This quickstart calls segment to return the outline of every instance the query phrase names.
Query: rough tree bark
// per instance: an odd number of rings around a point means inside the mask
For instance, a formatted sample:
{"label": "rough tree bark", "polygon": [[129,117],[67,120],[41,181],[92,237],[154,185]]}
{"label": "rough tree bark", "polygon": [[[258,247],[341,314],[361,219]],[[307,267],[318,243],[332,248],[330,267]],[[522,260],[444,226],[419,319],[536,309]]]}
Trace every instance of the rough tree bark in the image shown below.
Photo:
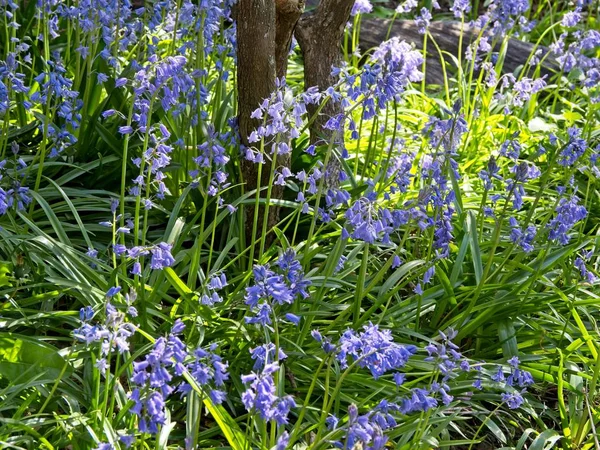
{"label": "rough tree bark", "polygon": [[[240,0],[237,4],[236,12],[237,38],[237,51],[238,69],[237,73],[238,95],[238,122],[240,137],[243,145],[247,147],[252,146],[248,140],[250,133],[260,125],[260,121],[251,118],[251,114],[265,98],[269,97],[275,89],[276,66],[275,57],[275,38],[276,34],[275,19],[275,5],[272,0]],[[246,191],[252,191],[258,187],[258,165],[242,157],[241,165]],[[245,208],[245,232],[247,241],[252,241],[253,215],[250,208]],[[260,186],[265,186],[268,181],[269,167],[263,168]],[[262,221],[263,213],[259,211],[259,224],[258,231],[262,229]]]}
{"label": "rough tree bark", "polygon": [[305,4],[304,0],[276,0],[276,71],[278,79],[286,76],[287,70],[288,57],[292,39],[296,25],[304,9]]}
{"label": "rough tree bark", "polygon": [[[243,145],[250,146],[248,138],[251,132],[262,123],[250,117],[252,112],[275,90],[275,78],[285,76],[287,68],[287,59],[294,28],[304,8],[304,0],[239,0],[235,12],[237,25],[238,89],[238,121],[241,140]],[[256,190],[258,186],[258,165],[243,158],[241,162],[246,191]],[[246,209],[245,232],[247,241],[253,240],[254,211]],[[273,162],[265,157],[266,162],[263,166],[260,183],[261,188],[267,186]],[[267,224],[269,231],[278,221],[280,208],[270,205]],[[263,226],[264,208],[258,209],[258,224],[256,238],[260,236]],[[272,199],[282,199],[283,189],[274,185],[271,195]],[[280,157],[274,162],[277,166],[289,165],[289,157]],[[273,233],[267,236],[267,245],[273,238]]]}
{"label": "rough tree bark", "polygon": [[[341,57],[341,42],[346,24],[355,0],[321,0],[316,9],[303,15],[296,26],[295,35],[303,54],[304,60],[304,80],[306,88],[316,86],[322,91],[336,82],[331,75],[332,66],[340,65]],[[311,142],[316,143],[320,141],[329,142],[334,134],[330,131],[323,128],[328,119],[343,112],[341,105],[328,101],[313,122],[310,129]],[[337,184],[341,165],[335,158],[330,161],[327,171],[327,181],[329,185]],[[308,109],[310,116],[315,114],[317,109],[313,104]]]}

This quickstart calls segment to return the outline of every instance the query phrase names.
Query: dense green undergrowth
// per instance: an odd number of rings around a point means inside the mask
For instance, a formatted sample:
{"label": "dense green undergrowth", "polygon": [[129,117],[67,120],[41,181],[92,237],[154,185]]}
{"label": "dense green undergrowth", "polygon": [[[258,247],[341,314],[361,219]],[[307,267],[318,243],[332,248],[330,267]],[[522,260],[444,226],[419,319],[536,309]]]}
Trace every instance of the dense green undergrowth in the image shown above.
{"label": "dense green undergrowth", "polygon": [[[292,48],[287,80],[252,114],[264,123],[250,136],[251,148],[241,146],[237,128],[235,34],[230,1],[155,1],[138,10],[127,0],[14,2],[0,0],[0,403],[0,444],[1,448],[311,448],[449,448],[598,448],[599,409],[598,278],[600,34],[597,20],[598,2],[534,4],[498,0],[471,10],[469,2],[456,1],[446,10],[408,2],[395,11],[363,1],[356,4],[344,40],[344,63],[335,70],[338,82],[325,92],[304,88],[300,50]],[[416,16],[428,50],[443,53],[427,30],[429,10],[438,19],[475,20],[482,30],[465,55],[446,55],[444,86],[425,86],[423,52],[394,38],[360,55],[357,48],[361,17],[370,12],[399,20]],[[308,130],[314,118],[305,111],[328,102],[341,103],[343,114],[329,118],[320,140],[311,145]],[[510,38],[531,42],[533,51],[515,73],[504,73],[502,63]],[[268,182],[254,191],[245,188],[243,158],[265,167]],[[288,153],[290,166],[260,163]],[[266,225],[271,208],[280,209],[276,227]],[[548,59],[556,60],[557,72],[543,74]]]}

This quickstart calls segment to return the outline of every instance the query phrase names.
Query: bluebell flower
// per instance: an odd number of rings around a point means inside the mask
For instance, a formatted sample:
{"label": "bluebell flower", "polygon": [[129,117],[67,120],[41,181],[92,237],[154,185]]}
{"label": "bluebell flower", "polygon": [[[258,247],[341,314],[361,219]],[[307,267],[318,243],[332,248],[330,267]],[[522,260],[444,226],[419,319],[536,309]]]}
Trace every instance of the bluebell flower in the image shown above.
{"label": "bluebell flower", "polygon": [[509,139],[503,142],[499,151],[500,155],[506,157],[515,161],[519,158],[522,147],[520,143],[517,138],[519,134],[515,134],[512,139]]}
{"label": "bluebell flower", "polygon": [[533,242],[534,242],[537,233],[537,229],[534,225],[530,225],[525,229],[521,228],[518,222],[514,217],[510,217],[509,222],[511,227],[511,231],[510,238],[512,242],[520,247],[527,253],[529,253],[534,250]]}
{"label": "bluebell flower", "polygon": [[405,380],[405,374],[399,372],[395,372],[393,375],[393,376],[394,381],[397,387],[402,386]]}
{"label": "bluebell flower", "polygon": [[101,443],[93,450],[115,450],[115,448],[112,444],[108,443]]}
{"label": "bluebell flower", "polygon": [[269,342],[265,344],[258,346],[251,350],[251,358],[255,361],[254,365],[253,370],[260,370],[271,363],[285,359],[287,356],[281,348],[278,349],[277,358],[275,358],[275,353],[276,349],[275,344]]}
{"label": "bluebell flower", "polygon": [[581,136],[582,130],[575,127],[568,128],[568,134],[569,140],[561,151],[557,160],[560,165],[567,167],[571,166],[583,156],[587,148],[587,142]]}
{"label": "bluebell flower", "polygon": [[529,10],[529,4],[528,0],[493,0],[488,11],[489,19],[492,23],[492,28],[495,35],[500,35],[509,31],[517,24],[523,24],[524,14]]}
{"label": "bluebell flower", "polygon": [[339,341],[337,358],[343,367],[347,367],[347,357],[350,356],[354,361],[358,361],[359,367],[368,368],[375,379],[387,372],[392,370],[396,370],[404,366],[408,360],[416,351],[416,347],[411,345],[402,345],[394,342],[390,330],[379,330],[378,325],[369,324],[363,327],[364,331],[357,333],[353,330],[348,330],[344,332]]}
{"label": "bluebell flower", "polygon": [[121,291],[121,287],[119,286],[113,286],[115,287],[111,287],[105,294],[106,298],[111,298],[113,297]]}
{"label": "bluebell flower", "polygon": [[[193,360],[186,363],[186,368],[198,385],[208,390],[209,395],[214,403],[219,404],[223,402],[226,398],[226,394],[223,388],[225,381],[229,380],[228,363],[215,353],[216,348],[216,344],[212,344],[207,348],[197,348],[193,353]],[[176,389],[183,393],[190,392],[192,388],[186,383],[183,383]]]}
{"label": "bluebell flower", "polygon": [[292,396],[287,396],[281,397],[277,396],[273,378],[273,374],[279,370],[279,366],[276,362],[264,366],[263,370],[259,373],[253,373],[242,376],[242,383],[249,385],[247,389],[242,395],[241,399],[247,411],[251,413],[256,413],[265,421],[274,420],[280,425],[284,425],[288,423],[288,415],[291,409],[296,406]]}
{"label": "bluebell flower", "polygon": [[574,195],[569,199],[563,198],[560,200],[555,212],[555,217],[549,222],[547,226],[549,230],[549,239],[557,241],[564,245],[568,244],[570,239],[568,232],[579,222],[585,219],[587,215],[587,211],[585,207],[579,204],[579,198]]}
{"label": "bluebell flower", "polygon": [[159,270],[173,265],[175,261],[171,253],[172,245],[164,242],[162,242],[153,247],[152,247],[150,251],[152,255],[150,265],[151,269]]}
{"label": "bluebell flower", "polygon": [[[429,356],[424,360],[434,362],[442,375],[442,380],[444,383],[448,380],[458,375],[460,371],[469,371],[469,364],[459,351],[459,347],[452,341],[457,335],[457,331],[451,328],[446,331],[446,333],[439,331],[440,343],[433,342],[424,347]],[[447,395],[444,391],[443,396]]]}
{"label": "bluebell flower", "polygon": [[351,11],[351,16],[354,16],[358,14],[366,14],[371,12],[373,8],[373,7],[369,0],[357,0],[354,4]]}
{"label": "bluebell flower", "polygon": [[509,169],[515,176],[506,180],[506,190],[510,195],[507,201],[510,201],[512,196],[513,209],[517,211],[521,209],[523,205],[523,197],[525,193],[524,183],[530,180],[538,178],[541,174],[540,170],[534,164],[523,161],[517,164],[516,164]]}
{"label": "bluebell flower", "polygon": [[125,448],[130,448],[134,444],[136,440],[134,435],[131,435],[127,434],[125,435],[121,435],[120,434],[119,439],[125,446]]}
{"label": "bluebell flower", "polygon": [[574,266],[578,269],[579,269],[581,275],[588,283],[592,284],[596,282],[598,278],[597,279],[596,275],[591,272],[587,267],[584,259],[580,257],[577,257],[574,262]]}
{"label": "bluebell flower", "polygon": [[94,312],[91,306],[87,306],[85,307],[80,309],[80,311],[79,318],[80,316],[80,321],[84,322],[88,322],[93,318],[94,314]]}
{"label": "bluebell flower", "polygon": [[295,325],[299,325],[301,318],[301,317],[292,313],[287,313],[286,315],[285,313],[285,318],[293,324]]}
{"label": "bluebell flower", "polygon": [[420,12],[415,18],[415,23],[418,28],[418,32],[421,34],[425,34],[430,24],[432,17],[431,12],[427,8],[423,7]]}
{"label": "bluebell flower", "polygon": [[31,203],[32,199],[31,195],[29,192],[29,187],[22,186],[20,182],[14,179],[10,188],[6,189],[0,187],[0,216],[6,214],[11,208],[15,207],[17,211],[24,211],[26,207]]}
{"label": "bluebell flower", "polygon": [[453,13],[455,18],[462,18],[471,11],[471,0],[454,0],[454,1],[450,9]]}
{"label": "bluebell flower", "polygon": [[298,297],[307,298],[309,294],[307,289],[311,282],[305,279],[303,271],[292,249],[288,249],[277,259],[276,264],[280,270],[281,274],[275,272],[267,265],[263,266],[255,265],[253,271],[255,284],[246,288],[245,302],[255,314],[245,319],[247,323],[255,323],[263,325],[268,325],[272,323],[272,312],[275,305],[281,306],[293,303]]}
{"label": "bluebell flower", "polygon": [[141,276],[142,275],[141,264],[139,261],[135,261],[130,272],[133,275]]}
{"label": "bluebell flower", "polygon": [[493,375],[492,375],[491,379],[496,382],[505,382],[506,380],[503,369],[501,366],[498,366],[496,373]]}
{"label": "bluebell flower", "polygon": [[509,393],[503,393],[501,396],[502,401],[505,402],[510,409],[517,409],[524,403],[524,399],[520,393],[518,392],[511,392]]}
{"label": "bluebell flower", "polygon": [[409,414],[415,412],[424,412],[436,407],[438,405],[438,401],[432,396],[430,390],[419,388],[412,388],[410,396],[403,399],[400,405],[400,411],[404,414]]}
{"label": "bluebell flower", "polygon": [[275,448],[275,450],[286,450],[289,442],[289,438],[290,438],[289,434],[287,431],[283,431],[283,433],[278,437],[277,442]]}
{"label": "bluebell flower", "polygon": [[499,174],[500,168],[497,163],[495,157],[491,156],[487,164],[487,170],[483,170],[479,172],[479,176],[484,183],[484,189],[490,191],[494,186],[494,180],[502,181],[503,179]]}
{"label": "bluebell flower", "polygon": [[309,280],[305,279],[302,267],[298,260],[295,251],[291,248],[287,248],[276,262],[277,266],[281,269],[283,275],[291,291],[293,296],[300,296],[307,299],[309,295],[307,290],[311,283]]}
{"label": "bluebell flower", "polygon": [[577,11],[569,11],[564,14],[561,21],[562,26],[567,28],[574,27],[580,22],[581,18],[581,14],[579,10],[575,10]]}
{"label": "bluebell flower", "polygon": [[185,370],[184,361],[188,355],[185,344],[176,336],[184,329],[182,321],[176,321],[168,337],[161,337],[156,340],[150,353],[141,361],[133,363],[134,370],[131,379],[131,383],[134,388],[129,397],[134,403],[130,410],[139,417],[139,431],[157,434],[159,426],[164,424],[166,420],[165,410],[166,406],[166,401],[170,394],[178,388],[178,384],[173,383],[175,376],[181,376]]}
{"label": "bluebell flower", "polygon": [[[119,353],[123,353],[129,350],[129,345],[128,341],[135,331],[135,327],[129,322],[127,322],[125,314],[117,310],[110,302],[106,304],[106,317],[103,324],[97,324],[93,325],[89,323],[93,317],[93,311],[89,307],[83,308],[80,312],[80,318],[83,324],[78,328],[73,330],[73,334],[76,339],[88,345],[99,342],[101,345],[101,355],[105,356],[116,349]],[[119,292],[120,288],[110,288],[114,293]]]}

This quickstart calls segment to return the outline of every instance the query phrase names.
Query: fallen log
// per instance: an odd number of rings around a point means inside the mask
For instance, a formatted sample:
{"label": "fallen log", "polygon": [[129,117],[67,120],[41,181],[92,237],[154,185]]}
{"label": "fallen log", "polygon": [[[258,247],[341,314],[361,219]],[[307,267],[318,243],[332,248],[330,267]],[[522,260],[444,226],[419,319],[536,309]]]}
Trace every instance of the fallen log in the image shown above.
{"label": "fallen log", "polygon": [[[360,50],[364,52],[377,46],[388,38],[396,37],[415,44],[416,48],[423,50],[424,36],[418,32],[419,27],[414,20],[396,20],[392,23],[391,19],[384,19],[365,17],[361,20],[359,43]],[[462,45],[459,50],[461,29],[461,23],[456,21],[433,21],[428,28],[429,32],[439,47],[441,51],[457,57],[460,51],[464,62],[467,47],[477,39],[480,29],[465,24],[462,30],[463,36]],[[444,85],[443,77],[442,64],[446,64],[446,70],[449,77],[456,75],[456,66],[451,57],[446,54],[442,60],[436,47],[429,41],[427,48],[426,65],[426,84]],[[529,56],[535,48],[534,44],[511,38],[508,43],[505,59],[502,68],[502,73],[513,73],[526,63]],[[540,51],[539,59],[543,59],[541,73],[550,75],[558,70],[558,65],[552,55],[547,55],[549,51],[546,47],[537,47]],[[500,43],[498,43],[494,51],[500,51]]]}

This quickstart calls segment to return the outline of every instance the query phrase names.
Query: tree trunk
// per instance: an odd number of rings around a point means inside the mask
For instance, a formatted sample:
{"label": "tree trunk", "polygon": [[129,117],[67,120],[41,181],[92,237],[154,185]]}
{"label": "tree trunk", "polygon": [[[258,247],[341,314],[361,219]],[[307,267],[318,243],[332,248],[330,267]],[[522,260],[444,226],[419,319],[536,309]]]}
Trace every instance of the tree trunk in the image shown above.
{"label": "tree trunk", "polygon": [[[351,10],[355,0],[322,0],[316,9],[303,15],[300,19],[296,28],[295,35],[303,54],[304,60],[304,76],[305,88],[316,86],[323,91],[337,81],[331,76],[332,67],[340,64],[341,58],[340,46],[346,24],[349,19]],[[331,117],[344,113],[341,105],[328,101],[310,127],[311,144],[320,142],[328,144],[335,134],[323,127]],[[337,185],[339,181],[339,173],[341,165],[337,158],[332,158],[326,170],[326,180],[328,185]],[[317,109],[313,104],[308,107],[309,114],[314,115]],[[338,136],[334,145],[343,144],[343,136]]]}
{"label": "tree trunk", "polygon": [[[247,147],[253,146],[248,140],[250,133],[260,125],[261,121],[251,118],[251,114],[275,89],[276,66],[275,59],[275,5],[272,0],[239,0],[236,11],[238,69],[237,73],[238,95],[238,119],[239,131],[242,144]],[[258,177],[258,165],[242,156],[242,173],[246,191],[251,191],[259,188]],[[263,208],[256,212],[248,206],[245,210],[245,232],[247,243],[255,238],[252,234],[255,212],[259,214],[258,220],[257,237],[262,229]],[[270,165],[264,163],[260,186],[266,186],[268,180]]]}
{"label": "tree trunk", "polygon": [[[275,81],[276,77],[284,77],[287,69],[287,60],[294,28],[304,8],[304,0],[239,0],[236,8],[238,76],[238,120],[240,137],[243,145],[247,147],[251,146],[248,140],[250,133],[261,125],[261,121],[250,117],[252,112],[257,109],[264,99],[269,97],[276,87]],[[250,191],[268,186],[272,165],[289,167],[289,156],[278,157],[274,163],[265,154],[260,183],[258,179],[258,165],[243,158],[241,165],[246,191]],[[264,215],[264,206],[255,211],[246,207],[245,234],[247,242],[260,238],[262,234]],[[271,230],[279,220],[279,207],[269,204],[267,230]],[[271,199],[282,199],[283,189],[279,186],[272,186]],[[254,225],[254,213],[258,213],[256,235],[252,233]],[[274,236],[271,232],[265,239],[268,246],[272,241]]]}
{"label": "tree trunk", "polygon": [[276,0],[276,73],[278,78],[282,78],[286,76],[288,58],[293,34],[297,23],[304,9],[304,0]]}

